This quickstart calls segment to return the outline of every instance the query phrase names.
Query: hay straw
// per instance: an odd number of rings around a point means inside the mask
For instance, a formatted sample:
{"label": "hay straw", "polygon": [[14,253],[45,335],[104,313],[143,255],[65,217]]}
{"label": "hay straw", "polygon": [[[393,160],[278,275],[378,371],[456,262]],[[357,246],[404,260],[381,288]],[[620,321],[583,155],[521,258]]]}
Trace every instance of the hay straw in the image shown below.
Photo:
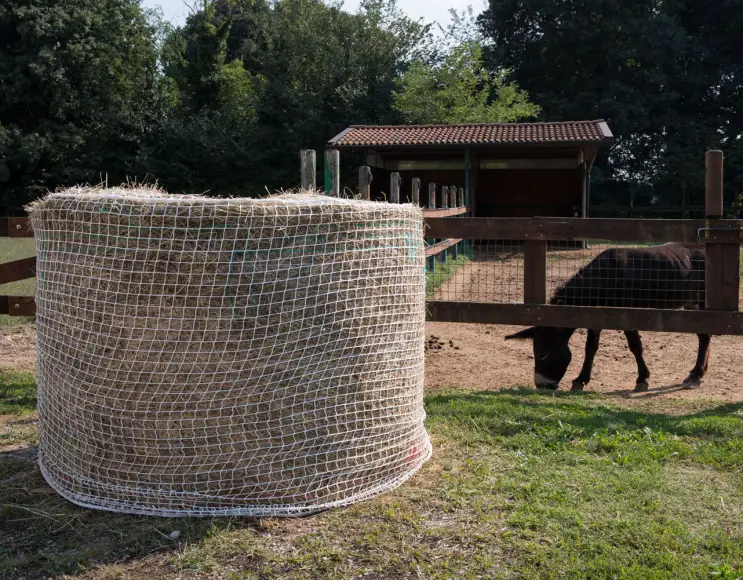
{"label": "hay straw", "polygon": [[41,470],[49,483],[63,496],[80,505],[121,512],[167,516],[246,515],[302,515],[368,498],[397,486],[411,476],[430,455],[430,444],[423,423],[424,253],[421,215],[419,208],[308,195],[281,195],[259,200],[167,195],[159,190],[78,188],[47,196],[29,207],[37,242],[38,270],[37,308]]}

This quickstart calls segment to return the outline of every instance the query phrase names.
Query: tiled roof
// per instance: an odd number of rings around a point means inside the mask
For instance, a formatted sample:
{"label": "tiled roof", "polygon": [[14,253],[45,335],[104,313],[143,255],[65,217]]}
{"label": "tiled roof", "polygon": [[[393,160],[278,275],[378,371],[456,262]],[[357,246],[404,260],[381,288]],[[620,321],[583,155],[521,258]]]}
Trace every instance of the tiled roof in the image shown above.
{"label": "tiled roof", "polygon": [[351,126],[329,141],[328,145],[332,147],[353,147],[357,148],[372,147],[433,146],[442,145],[475,145],[544,144],[599,143],[611,144],[613,136],[606,123],[602,120],[565,122],[482,124],[386,126]]}

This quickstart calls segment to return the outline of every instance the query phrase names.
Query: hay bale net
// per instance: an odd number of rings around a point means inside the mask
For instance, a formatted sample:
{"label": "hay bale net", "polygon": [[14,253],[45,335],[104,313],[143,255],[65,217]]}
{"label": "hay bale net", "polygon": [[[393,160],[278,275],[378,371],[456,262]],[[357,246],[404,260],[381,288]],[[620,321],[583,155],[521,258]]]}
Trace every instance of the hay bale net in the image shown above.
{"label": "hay bale net", "polygon": [[80,505],[121,512],[160,515],[300,515],[361,500],[393,488],[411,476],[432,453],[423,423],[424,255],[421,213],[419,208],[308,195],[284,195],[261,199],[216,199],[162,194],[149,190],[77,189],[50,195],[29,207],[37,242],[37,305],[40,465],[45,478],[60,494]]}

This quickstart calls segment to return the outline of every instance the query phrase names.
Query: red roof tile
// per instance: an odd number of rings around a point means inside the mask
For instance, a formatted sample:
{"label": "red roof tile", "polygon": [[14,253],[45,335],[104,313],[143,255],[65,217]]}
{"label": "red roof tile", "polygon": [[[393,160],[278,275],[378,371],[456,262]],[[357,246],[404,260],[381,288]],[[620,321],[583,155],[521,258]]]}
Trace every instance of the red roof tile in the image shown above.
{"label": "red roof tile", "polygon": [[416,146],[458,145],[559,144],[584,143],[612,143],[613,136],[606,123],[601,120],[587,121],[539,123],[436,125],[386,126],[351,126],[335,137],[327,144],[332,147],[393,147]]}

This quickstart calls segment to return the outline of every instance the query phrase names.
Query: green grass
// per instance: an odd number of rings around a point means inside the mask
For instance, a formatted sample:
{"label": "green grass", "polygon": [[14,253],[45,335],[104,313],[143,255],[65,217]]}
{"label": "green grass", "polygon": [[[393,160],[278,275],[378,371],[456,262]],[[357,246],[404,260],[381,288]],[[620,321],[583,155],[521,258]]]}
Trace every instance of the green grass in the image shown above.
{"label": "green grass", "polygon": [[448,258],[446,263],[441,262],[437,257],[434,269],[426,271],[426,296],[430,297],[444,284],[452,278],[457,269],[469,262],[470,258],[461,252],[456,259]]}
{"label": "green grass", "polygon": [[[0,452],[0,578],[73,575],[95,578],[221,577],[226,578],[624,578],[633,579],[718,578],[730,580],[743,577],[743,406],[681,401],[619,402],[596,395],[544,395],[527,389],[497,393],[452,391],[432,393],[427,399],[427,425],[434,442],[434,458],[413,479],[398,490],[352,507],[298,520],[213,519],[167,519],[126,516],[79,508],[61,499],[45,485],[34,462],[35,426],[31,422],[35,398],[32,375],[17,373],[0,374],[0,433],[15,434],[15,446]],[[176,541],[167,537],[177,529],[181,535]]]}
{"label": "green grass", "polygon": [[[4,238],[0,237],[0,263],[10,262],[16,260],[33,256],[35,255],[35,240],[32,238]],[[35,293],[35,286],[36,280],[34,278],[6,284],[0,284],[0,295],[21,296],[33,296]],[[33,319],[28,317],[10,317],[6,315],[0,315],[0,326],[17,326],[29,323]]]}

